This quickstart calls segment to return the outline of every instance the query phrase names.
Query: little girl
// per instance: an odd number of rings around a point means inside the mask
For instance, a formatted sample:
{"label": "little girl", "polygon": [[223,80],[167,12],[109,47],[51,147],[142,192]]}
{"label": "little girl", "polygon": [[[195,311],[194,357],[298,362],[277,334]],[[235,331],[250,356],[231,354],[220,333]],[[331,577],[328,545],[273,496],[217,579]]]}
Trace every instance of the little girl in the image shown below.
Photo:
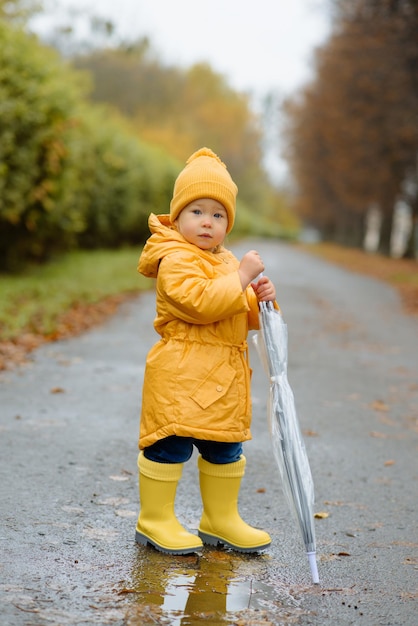
{"label": "little girl", "polygon": [[[139,474],[140,511],[136,528],[136,541],[143,545],[150,544],[160,551],[173,554],[186,554],[200,550],[203,544],[222,545],[243,552],[257,552],[269,547],[271,540],[268,534],[245,523],[238,514],[238,495],[247,460],[242,453],[242,442],[251,439],[250,425],[251,420],[250,375],[247,342],[248,330],[258,328],[258,301],[275,301],[275,287],[267,277],[257,278],[265,268],[257,251],[249,251],[240,262],[223,245],[224,238],[232,229],[235,217],[237,188],[222,161],[210,149],[202,148],[191,156],[175,182],[169,215],[150,215],[149,224],[151,233],[139,260],[138,271],[148,277],[156,278],[156,318],[153,325],[161,338],[147,355],[143,388],[138,460]],[[174,504],[177,486],[185,462],[191,457],[195,445],[199,452],[198,464],[203,511],[198,530],[198,536],[187,531],[174,515]]]}

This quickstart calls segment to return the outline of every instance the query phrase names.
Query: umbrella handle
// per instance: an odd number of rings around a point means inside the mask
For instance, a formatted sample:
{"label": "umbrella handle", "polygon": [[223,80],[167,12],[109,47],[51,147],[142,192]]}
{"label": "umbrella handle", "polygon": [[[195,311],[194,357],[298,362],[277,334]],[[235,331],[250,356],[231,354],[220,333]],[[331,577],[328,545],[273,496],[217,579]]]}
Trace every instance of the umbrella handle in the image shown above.
{"label": "umbrella handle", "polygon": [[262,301],[260,302],[259,303],[259,307],[261,311],[270,311],[274,310],[274,306],[272,301],[266,301],[268,302]]}
{"label": "umbrella handle", "polygon": [[[265,301],[261,302],[259,302],[259,306],[261,310],[267,311],[274,310],[274,306],[272,301],[263,302]],[[264,273],[262,272],[261,271],[257,278],[260,278],[264,276]]]}

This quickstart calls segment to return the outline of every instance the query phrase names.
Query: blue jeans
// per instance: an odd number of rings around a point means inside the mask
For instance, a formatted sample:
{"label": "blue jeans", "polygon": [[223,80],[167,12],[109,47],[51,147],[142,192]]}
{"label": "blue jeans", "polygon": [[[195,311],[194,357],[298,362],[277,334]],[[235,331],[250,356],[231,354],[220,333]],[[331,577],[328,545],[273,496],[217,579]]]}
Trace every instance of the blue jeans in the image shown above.
{"label": "blue jeans", "polygon": [[201,440],[190,437],[180,437],[175,435],[167,437],[144,449],[143,451],[145,458],[158,463],[184,463],[192,456],[194,444],[197,448],[205,461],[215,464],[227,464],[235,462],[239,460],[242,454],[242,443],[229,443],[213,441]]}

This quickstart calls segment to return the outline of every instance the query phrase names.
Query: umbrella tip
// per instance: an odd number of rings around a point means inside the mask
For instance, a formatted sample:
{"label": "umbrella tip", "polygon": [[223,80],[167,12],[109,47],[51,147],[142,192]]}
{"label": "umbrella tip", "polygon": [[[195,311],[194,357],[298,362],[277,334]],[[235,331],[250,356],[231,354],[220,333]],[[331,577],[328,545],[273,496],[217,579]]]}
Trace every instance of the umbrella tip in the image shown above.
{"label": "umbrella tip", "polygon": [[314,552],[308,552],[307,554],[309,562],[312,578],[314,584],[319,584],[319,578],[316,559],[316,553]]}

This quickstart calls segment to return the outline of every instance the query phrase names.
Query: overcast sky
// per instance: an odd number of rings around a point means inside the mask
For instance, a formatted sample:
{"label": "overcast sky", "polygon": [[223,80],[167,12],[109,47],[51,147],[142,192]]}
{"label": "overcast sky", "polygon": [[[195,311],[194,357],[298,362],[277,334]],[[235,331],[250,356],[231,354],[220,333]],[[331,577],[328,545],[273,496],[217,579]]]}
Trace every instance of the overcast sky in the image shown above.
{"label": "overcast sky", "polygon": [[117,26],[118,31],[123,37],[136,38],[148,36],[154,49],[163,61],[173,65],[189,66],[200,61],[208,61],[214,70],[224,75],[234,88],[261,94],[273,90],[287,95],[309,79],[313,49],[326,39],[329,29],[328,0],[108,0],[46,0],[45,4],[56,16],[62,14],[60,10],[71,7],[85,9],[88,13],[110,18]]}

